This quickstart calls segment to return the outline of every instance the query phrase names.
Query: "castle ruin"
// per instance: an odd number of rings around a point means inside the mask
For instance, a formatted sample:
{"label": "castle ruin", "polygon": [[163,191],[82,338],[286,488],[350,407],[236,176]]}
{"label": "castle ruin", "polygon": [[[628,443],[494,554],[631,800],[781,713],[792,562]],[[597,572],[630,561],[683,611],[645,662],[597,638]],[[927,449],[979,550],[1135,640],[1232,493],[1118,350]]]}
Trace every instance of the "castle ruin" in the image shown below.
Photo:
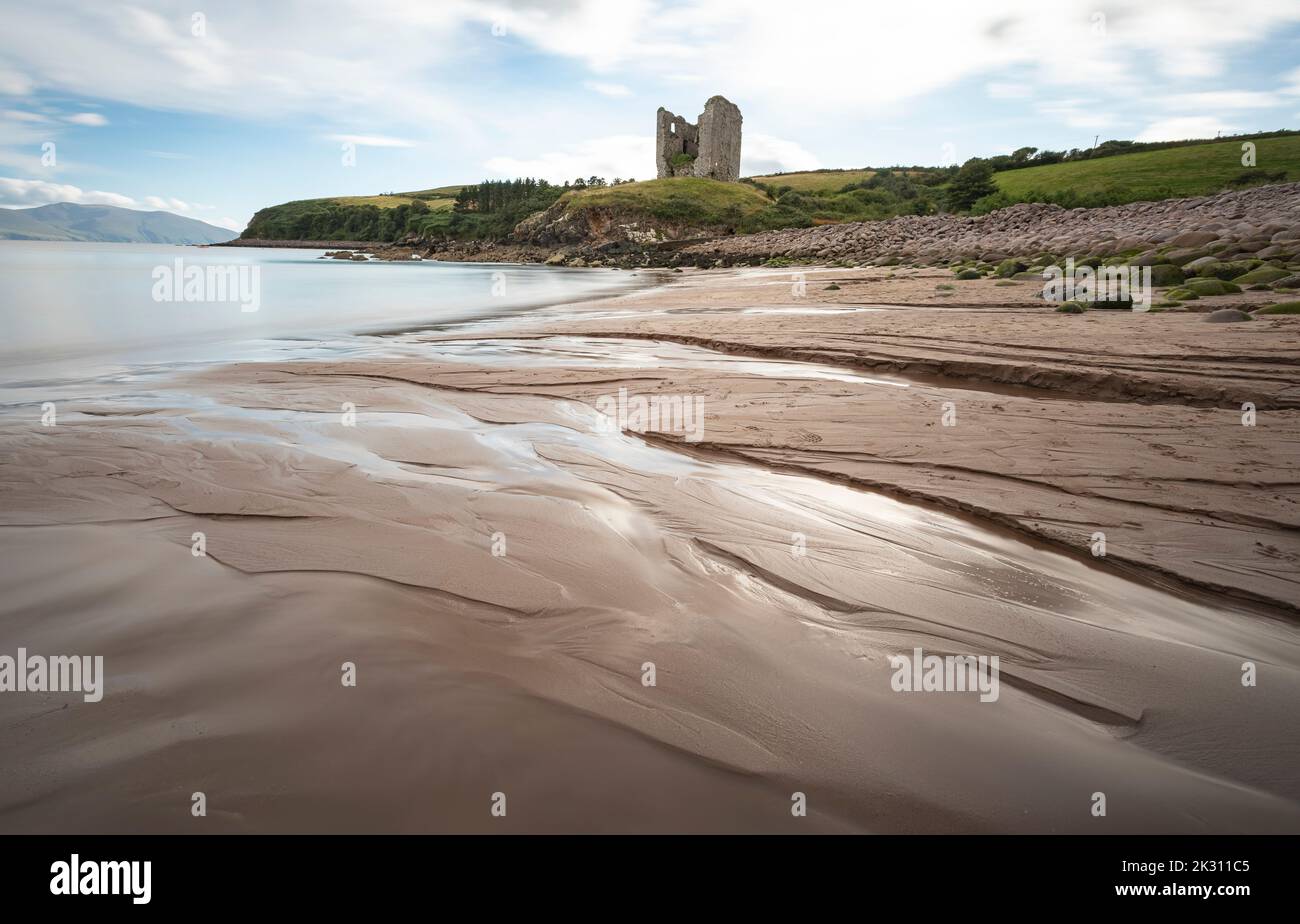
{"label": "castle ruin", "polygon": [[697,123],[693,124],[661,107],[657,110],[656,163],[658,178],[685,176],[705,177],[732,183],[739,179],[742,117],[738,107],[720,95],[715,95],[707,101]]}

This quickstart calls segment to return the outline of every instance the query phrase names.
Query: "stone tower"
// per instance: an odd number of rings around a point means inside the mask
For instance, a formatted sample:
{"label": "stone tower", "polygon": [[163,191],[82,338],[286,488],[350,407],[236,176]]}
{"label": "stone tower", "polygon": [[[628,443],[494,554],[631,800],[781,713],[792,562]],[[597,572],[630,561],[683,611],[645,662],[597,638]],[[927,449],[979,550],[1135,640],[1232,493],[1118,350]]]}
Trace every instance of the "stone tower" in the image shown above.
{"label": "stone tower", "polygon": [[697,123],[693,124],[661,107],[657,110],[656,153],[657,176],[661,178],[679,176],[705,177],[732,183],[739,179],[742,117],[739,108],[720,95],[715,95],[707,101]]}

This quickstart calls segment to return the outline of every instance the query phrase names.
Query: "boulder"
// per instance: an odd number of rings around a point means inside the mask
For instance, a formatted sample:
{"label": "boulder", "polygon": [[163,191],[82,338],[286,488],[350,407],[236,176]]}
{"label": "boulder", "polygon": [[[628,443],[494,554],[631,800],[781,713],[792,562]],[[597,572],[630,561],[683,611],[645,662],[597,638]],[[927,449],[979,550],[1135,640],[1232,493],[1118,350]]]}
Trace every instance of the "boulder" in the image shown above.
{"label": "boulder", "polygon": [[1190,231],[1182,233],[1173,238],[1168,242],[1175,247],[1199,247],[1207,245],[1219,239],[1221,235],[1215,231]]}
{"label": "boulder", "polygon": [[1196,276],[1207,278],[1215,278],[1225,280],[1234,280],[1238,277],[1251,271],[1260,265],[1259,261],[1252,259],[1248,260],[1224,261],[1211,262],[1197,267]]}
{"label": "boulder", "polygon": [[1241,291],[1240,287],[1231,282],[1227,282],[1214,278],[1196,277],[1185,281],[1183,287],[1201,297],[1210,297],[1228,294],[1239,294]]}
{"label": "boulder", "polygon": [[1213,311],[1205,316],[1204,320],[1213,323],[1229,323],[1253,320],[1251,315],[1237,309],[1226,308]]}
{"label": "boulder", "polygon": [[1185,275],[1182,269],[1172,264],[1160,264],[1152,267],[1151,285],[1159,287],[1181,285],[1185,279]]}
{"label": "boulder", "polygon": [[1291,275],[1288,270],[1266,264],[1257,267],[1243,274],[1233,278],[1233,282],[1238,285],[1246,285],[1274,283],[1281,279],[1287,278]]}

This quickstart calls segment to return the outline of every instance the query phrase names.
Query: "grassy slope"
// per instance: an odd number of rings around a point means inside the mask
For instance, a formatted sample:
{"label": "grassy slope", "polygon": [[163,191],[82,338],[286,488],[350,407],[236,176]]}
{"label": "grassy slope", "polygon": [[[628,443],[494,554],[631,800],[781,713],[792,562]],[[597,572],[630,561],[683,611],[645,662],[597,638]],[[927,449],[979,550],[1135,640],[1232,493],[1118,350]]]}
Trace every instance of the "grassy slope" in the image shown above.
{"label": "grassy slope", "polygon": [[759,190],[746,184],[724,183],[702,178],[680,177],[654,180],[569,192],[562,199],[571,210],[598,208],[612,208],[644,212],[663,221],[686,221],[701,225],[719,225],[733,223],[758,213],[771,205],[771,200]]}
{"label": "grassy slope", "polygon": [[787,186],[799,192],[835,192],[850,184],[865,181],[875,175],[876,169],[829,169],[814,171],[755,176],[751,178],[764,184],[778,187]]}
{"label": "grassy slope", "polygon": [[450,210],[454,204],[454,198],[415,196],[401,194],[399,195],[355,196],[334,197],[328,200],[343,205],[353,206],[372,205],[381,208],[393,208],[399,205],[411,203],[421,198],[431,210]]}
{"label": "grassy slope", "polygon": [[423,190],[419,190],[400,193],[396,194],[402,196],[426,199],[427,200],[441,198],[453,199],[460,190],[464,188],[464,185],[452,185]]}
{"label": "grassy slope", "polygon": [[[1241,165],[1242,150],[1240,141],[1227,141],[1220,143],[1195,145],[1005,171],[994,174],[998,189],[1014,197],[1037,191],[1053,192],[1070,188],[1081,194],[1095,194],[1113,190],[1121,192],[1128,201],[1207,195],[1221,191],[1228,181],[1249,170]],[[1300,180],[1300,136],[1256,139],[1257,170],[1271,173],[1285,169],[1289,180]]]}

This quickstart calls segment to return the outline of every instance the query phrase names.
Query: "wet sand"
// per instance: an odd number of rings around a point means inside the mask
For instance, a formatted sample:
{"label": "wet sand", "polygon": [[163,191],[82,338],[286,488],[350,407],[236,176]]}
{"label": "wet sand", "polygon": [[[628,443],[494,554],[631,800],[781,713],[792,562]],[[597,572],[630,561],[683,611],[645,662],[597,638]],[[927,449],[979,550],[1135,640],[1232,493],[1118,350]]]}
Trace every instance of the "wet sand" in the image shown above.
{"label": "wet sand", "polygon": [[[1300,324],[1291,318],[1213,326],[1193,315],[1049,314],[1016,287],[963,289],[964,308],[948,308],[923,273],[832,270],[793,295],[788,272],[681,273],[670,285],[487,325],[390,338],[371,355],[179,370],[128,387],[103,385],[63,404],[58,427],[39,427],[39,409],[13,408],[0,421],[0,542],[5,554],[0,649],[103,654],[109,679],[101,704],[65,694],[0,696],[4,752],[0,831],[354,831],[1255,832],[1300,830],[1300,735],[1293,717],[1300,686],[1294,460]],[[888,656],[913,650],[999,655],[1003,683],[996,703],[963,693],[894,693]],[[702,398],[704,438],[607,431],[596,404],[617,391]],[[190,816],[194,791],[207,794],[208,817]],[[1259,685],[1242,687],[1242,662],[1257,664]],[[1241,426],[1241,402],[1257,404],[1256,427]],[[357,665],[357,687],[339,683],[343,662]],[[794,792],[806,794],[808,817],[791,816]],[[1107,794],[1107,817],[1090,814],[1095,792]],[[1106,557],[1090,554],[1094,532],[1106,532]],[[490,815],[495,792],[506,794],[506,817]],[[206,534],[206,556],[190,553],[195,531]]]}

